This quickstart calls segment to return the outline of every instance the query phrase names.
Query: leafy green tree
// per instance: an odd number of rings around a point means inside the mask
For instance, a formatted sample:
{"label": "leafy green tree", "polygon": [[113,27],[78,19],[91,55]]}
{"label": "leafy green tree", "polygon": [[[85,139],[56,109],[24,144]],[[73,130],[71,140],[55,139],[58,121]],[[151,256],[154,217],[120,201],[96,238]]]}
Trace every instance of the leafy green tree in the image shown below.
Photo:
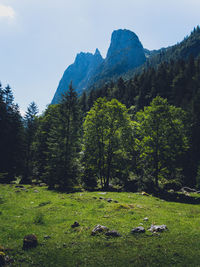
{"label": "leafy green tree", "polygon": [[127,110],[125,106],[115,99],[108,101],[104,98],[99,98],[91,109],[86,117],[84,124],[84,165],[86,173],[93,171],[93,175],[99,178],[101,182],[101,186],[105,188],[109,188],[109,183],[111,178],[115,177],[116,173],[119,168],[119,164],[120,160],[125,157],[126,153],[125,149],[127,140],[125,137],[128,130],[131,131],[131,123],[129,115]]}
{"label": "leafy green tree", "polygon": [[139,134],[139,158],[138,166],[140,166],[140,169],[147,169],[151,174],[154,179],[155,184],[158,188],[158,182],[160,178],[165,177],[173,179],[178,175],[178,172],[181,168],[181,156],[188,148],[188,140],[185,129],[184,124],[184,118],[185,114],[183,110],[174,106],[168,104],[167,100],[158,96],[151,102],[150,106],[144,108],[144,111],[139,111],[136,115],[136,120],[139,124],[138,128]]}

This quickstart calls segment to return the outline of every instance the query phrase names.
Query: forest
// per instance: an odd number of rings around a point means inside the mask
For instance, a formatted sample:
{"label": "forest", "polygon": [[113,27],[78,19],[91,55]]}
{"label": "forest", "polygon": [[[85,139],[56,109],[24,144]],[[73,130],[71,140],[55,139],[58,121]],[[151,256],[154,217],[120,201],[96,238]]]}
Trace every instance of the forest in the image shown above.
{"label": "forest", "polygon": [[200,30],[198,26],[182,43],[153,54],[141,68],[127,75],[104,81],[78,95],[72,81],[68,85],[60,103],[48,105],[44,112],[40,115],[36,102],[30,103],[23,117],[20,112],[20,107],[15,102],[12,88],[8,84],[5,88],[0,84],[0,224],[0,266],[148,266],[199,266],[200,173],[200,57],[198,51],[200,39]]}
{"label": "forest", "polygon": [[28,107],[24,117],[20,116],[19,107],[15,104],[13,93],[9,85],[4,88],[0,85],[0,183],[8,183],[17,180],[24,184],[43,182],[51,188],[56,188],[67,191],[77,187],[108,190],[112,188],[131,191],[144,190],[151,192],[158,188],[167,189],[179,189],[183,186],[188,186],[200,189],[200,144],[199,140],[200,132],[200,57],[193,53],[181,56],[185,48],[199,38],[200,31],[198,26],[176,49],[172,47],[165,52],[161,50],[160,55],[156,54],[147,64],[149,68],[145,67],[128,79],[121,77],[116,81],[107,82],[98,88],[83,92],[81,96],[74,90],[72,81],[62,99],[61,103],[48,106],[42,115],[38,115],[38,107],[33,101]]}

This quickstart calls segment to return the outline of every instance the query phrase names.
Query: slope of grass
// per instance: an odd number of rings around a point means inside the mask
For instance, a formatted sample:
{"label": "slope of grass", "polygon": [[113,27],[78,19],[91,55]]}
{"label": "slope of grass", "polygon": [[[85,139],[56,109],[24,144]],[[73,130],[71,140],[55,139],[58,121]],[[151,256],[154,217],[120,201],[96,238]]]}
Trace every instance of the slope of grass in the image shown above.
{"label": "slope of grass", "polygon": [[[44,187],[36,187],[26,186],[28,191],[17,188],[13,185],[0,185],[0,246],[4,246],[4,253],[15,260],[12,266],[109,266],[200,266],[199,262],[200,252],[199,248],[200,240],[200,209],[199,205],[186,204],[167,202],[154,197],[133,193],[113,193],[87,192],[68,194],[49,191]],[[130,233],[131,229],[138,226],[143,226],[146,230],[153,224],[166,224],[169,230],[159,234],[153,234],[147,230],[144,234],[134,235]],[[96,224],[106,225],[111,230],[117,230],[122,237],[108,237],[103,234],[92,236],[91,232]],[[22,250],[23,237],[28,234],[34,234],[38,237],[39,245],[35,248],[26,251]],[[76,228],[70,228],[74,221],[78,221],[81,225]],[[101,198],[111,198],[115,200],[110,203]],[[148,217],[148,221],[144,221],[144,217]]]}

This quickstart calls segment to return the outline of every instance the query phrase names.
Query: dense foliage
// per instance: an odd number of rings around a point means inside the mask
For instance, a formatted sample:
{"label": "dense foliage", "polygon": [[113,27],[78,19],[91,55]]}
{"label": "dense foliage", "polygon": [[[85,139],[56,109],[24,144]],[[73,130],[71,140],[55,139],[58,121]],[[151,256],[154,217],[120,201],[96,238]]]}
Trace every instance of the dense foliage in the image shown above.
{"label": "dense foliage", "polygon": [[[92,175],[93,179],[96,177],[100,178],[102,188],[109,187],[109,183],[111,178],[117,177],[119,173],[123,173],[126,169],[126,166],[120,163],[124,162],[127,157],[127,143],[130,144],[129,139],[131,131],[131,121],[129,116],[127,108],[115,99],[110,101],[106,101],[106,99],[99,98],[95,103],[93,107],[88,113],[85,120],[84,125],[84,142],[83,140],[84,147],[83,154],[84,152],[84,157],[83,161],[85,165],[85,173],[84,178],[89,186],[88,180]],[[90,177],[87,177],[89,173]]]}
{"label": "dense foliage", "polygon": [[[20,129],[16,128],[23,133],[19,144],[23,154],[17,155],[10,163],[23,162],[21,170],[16,167],[17,172],[6,179],[6,169],[1,168],[1,175],[6,183],[20,175],[22,183],[30,183],[34,180],[41,180],[47,183],[50,188],[58,187],[62,189],[68,190],[77,184],[82,184],[88,188],[93,188],[99,185],[102,189],[108,188],[112,185],[116,186],[120,185],[130,190],[135,185],[135,189],[139,187],[151,190],[173,179],[183,184],[185,183],[183,170],[184,166],[183,156],[188,148],[187,128],[185,122],[186,114],[182,109],[168,104],[167,100],[159,96],[154,99],[149,106],[137,112],[134,107],[128,109],[115,98],[109,101],[105,98],[98,98],[91,109],[86,114],[86,95],[79,99],[71,84],[61,103],[57,105],[50,105],[42,116],[37,116],[37,107],[34,102],[29,105],[22,124],[22,119],[19,114]],[[80,106],[84,110],[81,116]],[[19,134],[14,130],[13,134]]]}
{"label": "dense foliage", "polygon": [[[163,52],[161,61],[158,60],[158,54],[154,55],[148,66],[128,80],[121,78],[116,82],[107,83],[102,87],[78,97],[71,84],[61,103],[56,105],[50,105],[42,115],[37,115],[38,110],[35,103],[30,104],[23,120],[20,115],[18,106],[14,103],[12,92],[9,86],[4,89],[0,86],[0,177],[2,182],[8,182],[20,176],[22,183],[30,183],[34,180],[42,180],[51,187],[59,187],[68,190],[75,185],[82,185],[92,188],[99,186],[107,189],[111,184],[115,186],[122,186],[130,190],[135,190],[139,187],[149,190],[172,181],[179,184],[200,187],[200,181],[200,77],[200,60],[196,46],[199,41],[200,29],[197,27],[190,36],[181,43]],[[185,49],[190,46],[190,54]]]}
{"label": "dense foliage", "polygon": [[23,172],[24,152],[24,132],[22,120],[20,114],[18,105],[14,104],[14,100],[12,92],[10,87],[8,86],[4,89],[0,84],[0,182],[9,182],[15,178],[15,177]]}

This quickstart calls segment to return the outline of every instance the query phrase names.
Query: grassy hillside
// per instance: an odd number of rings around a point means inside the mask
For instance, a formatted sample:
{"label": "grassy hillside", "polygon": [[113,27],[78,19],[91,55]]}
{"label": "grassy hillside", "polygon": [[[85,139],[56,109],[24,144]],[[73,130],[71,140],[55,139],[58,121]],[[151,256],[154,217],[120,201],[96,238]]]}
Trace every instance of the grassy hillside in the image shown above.
{"label": "grassy hillside", "polygon": [[[27,190],[18,188],[13,185],[0,185],[0,250],[14,260],[13,266],[109,266],[199,266],[200,248],[200,205],[185,204],[170,202],[138,193],[119,193],[83,192],[68,194],[49,191],[44,187],[36,187],[26,186]],[[131,234],[131,229],[138,226],[142,226],[147,230],[152,224],[166,224],[169,230],[161,233],[152,234],[149,230],[142,234]],[[92,230],[96,224],[106,225],[110,230],[117,230],[122,237],[108,237],[103,234],[91,235]],[[38,247],[28,250],[22,250],[23,239],[26,234],[35,234],[39,242]],[[70,228],[74,221],[78,221],[81,225],[76,228]],[[107,202],[108,198],[112,198],[112,202]],[[147,221],[143,221],[145,217],[149,217]]]}

